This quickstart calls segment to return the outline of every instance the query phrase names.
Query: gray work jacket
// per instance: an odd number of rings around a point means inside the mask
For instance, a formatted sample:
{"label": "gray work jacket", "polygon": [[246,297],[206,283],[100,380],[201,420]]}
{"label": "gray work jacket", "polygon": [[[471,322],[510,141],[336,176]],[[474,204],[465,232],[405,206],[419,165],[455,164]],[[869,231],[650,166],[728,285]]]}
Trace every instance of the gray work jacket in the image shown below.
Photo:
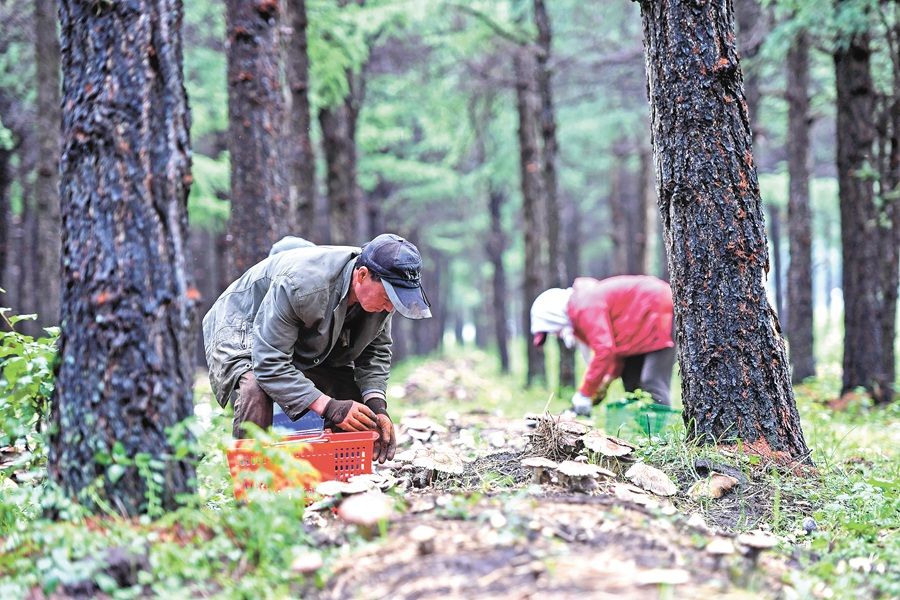
{"label": "gray work jacket", "polygon": [[302,372],[317,366],[353,366],[356,382],[361,390],[385,391],[391,362],[390,312],[368,313],[357,308],[358,314],[346,328],[347,298],[359,248],[334,246],[311,246],[280,252],[256,264],[226,289],[203,319],[203,336],[212,389],[219,403],[225,407],[242,374],[252,369],[259,385],[294,421],[322,394]]}

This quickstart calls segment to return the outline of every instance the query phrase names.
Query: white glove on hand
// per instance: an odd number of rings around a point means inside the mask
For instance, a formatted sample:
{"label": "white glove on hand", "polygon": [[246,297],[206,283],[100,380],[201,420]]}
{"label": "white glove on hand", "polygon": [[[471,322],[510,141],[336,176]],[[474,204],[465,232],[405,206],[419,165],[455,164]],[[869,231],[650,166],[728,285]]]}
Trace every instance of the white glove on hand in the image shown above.
{"label": "white glove on hand", "polygon": [[572,398],[573,409],[577,416],[590,416],[593,405],[592,399],[576,391]]}

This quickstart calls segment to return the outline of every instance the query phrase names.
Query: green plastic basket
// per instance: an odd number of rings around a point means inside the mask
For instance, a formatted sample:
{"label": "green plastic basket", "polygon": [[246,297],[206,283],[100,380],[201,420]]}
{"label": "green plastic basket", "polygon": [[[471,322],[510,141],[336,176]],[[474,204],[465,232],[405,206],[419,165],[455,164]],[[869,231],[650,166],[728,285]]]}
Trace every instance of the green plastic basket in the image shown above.
{"label": "green plastic basket", "polygon": [[609,402],[605,406],[606,410],[605,429],[610,434],[617,435],[624,429],[631,429],[632,423],[637,423],[636,416],[638,412],[638,408],[639,400],[632,398],[626,398]]}
{"label": "green plastic basket", "polygon": [[675,423],[681,420],[681,411],[665,405],[656,404],[642,406],[638,414],[639,423],[644,432],[650,435],[658,435],[665,429],[676,424]]}
{"label": "green plastic basket", "polygon": [[606,431],[614,435],[623,430],[635,429],[650,435],[658,435],[666,428],[675,424],[681,419],[681,411],[661,404],[648,403],[636,398],[625,398],[607,404],[605,427]]}

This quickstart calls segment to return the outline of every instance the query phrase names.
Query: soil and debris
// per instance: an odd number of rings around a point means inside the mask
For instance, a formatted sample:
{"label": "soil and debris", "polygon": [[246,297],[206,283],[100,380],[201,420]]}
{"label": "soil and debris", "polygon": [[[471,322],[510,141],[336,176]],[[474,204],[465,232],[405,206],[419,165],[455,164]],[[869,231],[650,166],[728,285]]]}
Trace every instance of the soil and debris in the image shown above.
{"label": "soil and debris", "polygon": [[[667,473],[637,457],[636,444],[607,434],[582,422],[545,414],[510,420],[481,410],[449,412],[441,423],[422,414],[404,415],[398,424],[398,452],[393,461],[376,467],[374,474],[341,486],[325,486],[331,494],[307,511],[305,528],[322,547],[341,547],[353,527],[373,541],[323,566],[317,573],[323,585],[300,590],[305,598],[570,598],[579,595],[594,598],[658,598],[662,589],[675,589],[678,597],[715,597],[749,591],[766,596],[781,595],[788,563],[769,549],[783,540],[763,530],[736,535],[730,506],[739,501],[743,524],[749,514],[767,515],[768,507],[747,508],[748,494],[762,494],[748,473],[703,460]],[[341,520],[341,514],[359,511],[359,499],[349,511],[340,506],[363,495],[383,512],[391,501],[395,508],[377,536],[370,522]],[[427,377],[413,374],[407,393],[462,398],[470,395],[458,375],[466,369],[449,369],[447,390],[426,389]],[[314,560],[298,558],[298,569],[306,569]],[[718,512],[708,510],[720,502],[724,508]]]}

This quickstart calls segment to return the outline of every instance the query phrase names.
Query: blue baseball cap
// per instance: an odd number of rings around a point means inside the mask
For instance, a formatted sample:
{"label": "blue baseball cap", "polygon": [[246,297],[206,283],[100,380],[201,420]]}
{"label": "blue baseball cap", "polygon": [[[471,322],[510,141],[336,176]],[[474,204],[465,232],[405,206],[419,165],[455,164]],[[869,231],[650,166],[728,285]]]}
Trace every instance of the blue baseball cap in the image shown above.
{"label": "blue baseball cap", "polygon": [[386,233],[378,236],[363,246],[357,264],[366,267],[372,272],[379,276],[387,294],[396,309],[402,316],[412,319],[431,318],[430,304],[421,286],[420,274],[422,263],[420,254],[415,245],[398,235]]}

